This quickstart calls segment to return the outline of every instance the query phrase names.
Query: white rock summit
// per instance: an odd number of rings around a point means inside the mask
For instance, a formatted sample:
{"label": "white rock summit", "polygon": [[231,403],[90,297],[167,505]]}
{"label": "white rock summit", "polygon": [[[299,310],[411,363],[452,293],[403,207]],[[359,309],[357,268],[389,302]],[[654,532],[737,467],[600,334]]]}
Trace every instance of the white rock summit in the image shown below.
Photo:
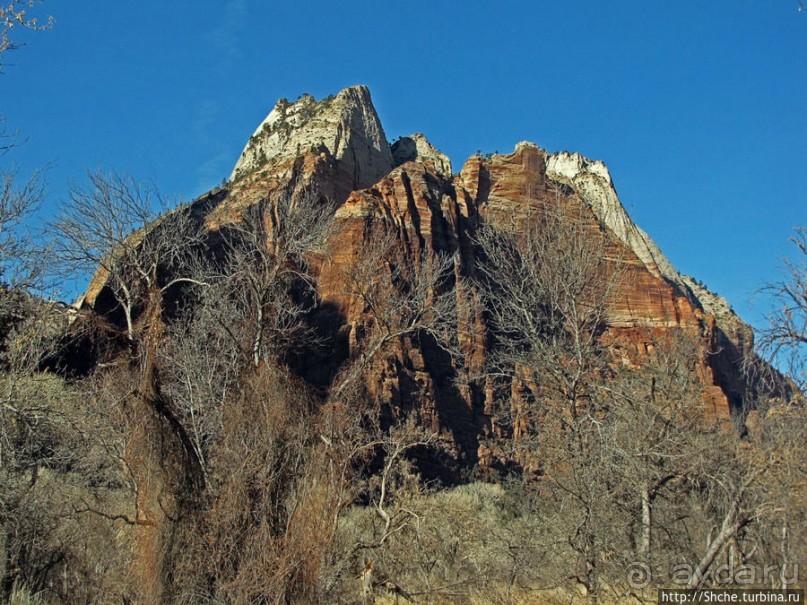
{"label": "white rock summit", "polygon": [[[236,188],[246,181],[245,177],[266,169],[277,177],[290,178],[300,157],[312,150],[324,154],[333,163],[332,194],[341,204],[351,192],[371,187],[397,167],[411,161],[420,162],[448,181],[453,181],[450,158],[437,150],[421,132],[402,137],[390,146],[366,86],[357,85],[318,101],[306,93],[293,103],[281,98],[253,133],[236,163],[230,178]],[[649,236],[635,224],[621,204],[608,169],[602,161],[591,160],[578,153],[548,153],[527,141],[516,144],[516,152],[524,148],[534,148],[544,155],[547,177],[571,188],[592,210],[600,223],[607,228],[624,244],[633,251],[650,273],[669,282],[678,292],[716,317],[732,316],[726,302],[677,271]]]}
{"label": "white rock summit", "polygon": [[230,180],[235,180],[278,158],[295,157],[309,149],[323,147],[353,175],[353,188],[358,189],[370,186],[389,172],[393,166],[392,156],[380,121],[372,103],[369,90],[366,86],[354,86],[345,89],[335,96],[316,101],[311,95],[304,95],[294,102],[281,99],[257,128],[245,147],[232,172]]}
{"label": "white rock summit", "polygon": [[619,240],[631,249],[653,275],[664,278],[690,299],[716,318],[725,318],[734,316],[727,302],[690,278],[677,271],[648,234],[634,223],[619,200],[608,169],[602,161],[589,159],[578,153],[564,152],[546,155],[546,173],[549,178],[569,186],[578,193],[584,202],[588,204],[600,222],[611,230]]}

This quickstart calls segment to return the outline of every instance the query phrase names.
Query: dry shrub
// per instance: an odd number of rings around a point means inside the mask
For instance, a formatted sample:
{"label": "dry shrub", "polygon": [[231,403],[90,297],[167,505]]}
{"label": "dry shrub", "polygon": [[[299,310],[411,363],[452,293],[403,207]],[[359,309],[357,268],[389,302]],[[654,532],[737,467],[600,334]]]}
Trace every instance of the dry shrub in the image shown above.
{"label": "dry shrub", "polygon": [[17,586],[24,586],[39,598],[51,602],[63,602],[68,599],[90,603],[101,601],[121,592],[128,553],[115,542],[123,522],[114,516],[125,509],[127,489],[125,479],[113,453],[115,432],[107,417],[77,387],[49,374],[8,372],[0,375],[0,437],[2,441],[3,463],[0,469],[0,519],[3,531],[1,541],[4,598],[12,599]]}
{"label": "dry shrub", "polygon": [[175,600],[197,602],[203,599],[236,603],[306,601],[313,599],[319,576],[319,565],[329,544],[334,503],[334,493],[327,470],[327,460],[315,440],[313,402],[303,387],[283,370],[265,364],[245,379],[241,392],[224,406],[221,439],[211,448],[210,463],[213,483],[207,495],[208,504],[185,519],[177,533],[174,550],[177,561],[172,573],[176,588]]}

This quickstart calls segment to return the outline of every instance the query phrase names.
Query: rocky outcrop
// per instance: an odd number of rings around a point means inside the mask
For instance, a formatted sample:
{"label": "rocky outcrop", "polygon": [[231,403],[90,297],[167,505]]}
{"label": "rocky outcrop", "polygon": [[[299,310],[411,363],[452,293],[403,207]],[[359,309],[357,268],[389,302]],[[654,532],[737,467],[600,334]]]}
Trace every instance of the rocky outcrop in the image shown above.
{"label": "rocky outcrop", "polygon": [[[623,207],[617,195],[608,169],[603,162],[590,160],[577,153],[560,152],[556,154],[548,154],[546,160],[547,176],[554,181],[567,185],[577,192],[585,203],[589,205],[599,221],[610,229],[614,235],[634,253],[652,274],[663,277],[683,290],[683,285],[679,275],[654,242],[645,232],[636,226]],[[523,143],[519,145],[530,145]]]}
{"label": "rocky outcrop", "polygon": [[713,333],[715,357],[711,365],[718,367],[717,379],[735,409],[742,408],[742,395],[745,386],[738,373],[744,357],[753,347],[753,331],[741,321],[723,298],[710,291],[696,280],[677,271],[649,236],[632,221],[619,200],[608,169],[603,162],[590,160],[577,153],[561,152],[556,154],[549,154],[546,161],[547,175],[552,180],[570,187],[589,205],[601,223],[609,228],[614,235],[633,252],[651,274],[662,278],[674,288],[676,296],[686,298],[691,308],[701,310],[714,321]]}
{"label": "rocky outcrop", "polygon": [[[619,296],[608,306],[608,329],[602,337],[618,363],[639,367],[668,329],[681,329],[696,336],[700,344],[698,358],[693,360],[704,387],[704,411],[708,419],[728,421],[732,414],[733,396],[725,387],[732,381],[735,389],[737,373],[718,346],[724,337],[714,318],[676,283],[664,276],[645,254],[650,245],[633,250],[635,227],[614,195],[603,200],[617,205],[611,208],[589,204],[570,178],[565,189],[556,187],[560,174],[549,170],[554,157],[533,144],[519,144],[513,154],[471,157],[457,176],[446,178],[430,161],[409,160],[368,189],[354,192],[338,210],[334,220],[329,261],[320,274],[319,291],[323,301],[338,309],[344,321],[351,356],[362,354],[355,335],[364,333],[365,307],[350,298],[343,280],[352,260],[364,252],[369,225],[381,219],[394,226],[402,245],[414,259],[429,249],[454,255],[457,275],[467,277],[456,290],[458,337],[467,363],[459,368],[429,345],[405,339],[385,359],[366,368],[364,382],[372,395],[391,406],[417,410],[423,422],[445,436],[458,451],[458,458],[482,466],[493,462],[486,438],[491,430],[493,393],[468,378],[481,373],[489,350],[484,308],[472,285],[477,263],[473,232],[481,220],[510,229],[540,210],[543,204],[561,204],[566,212],[574,212],[595,249],[602,247],[609,258],[618,259],[622,276]],[[621,239],[604,219],[605,212],[625,237]]]}
{"label": "rocky outcrop", "polygon": [[712,292],[704,285],[690,276],[681,274],[681,278],[692,295],[708,317],[714,318],[714,340],[711,347],[714,352],[712,363],[717,383],[729,399],[733,410],[742,414],[746,413],[744,398],[752,385],[747,384],[747,378],[743,373],[743,369],[753,351],[754,345],[754,331],[738,317],[725,299]]}
{"label": "rocky outcrop", "polygon": [[[459,183],[474,200],[482,215],[496,226],[505,226],[514,220],[523,222],[527,215],[538,213],[543,204],[562,204],[566,210],[585,222],[585,227],[592,241],[605,237],[610,247],[609,256],[619,260],[625,271],[623,294],[610,311],[611,326],[624,327],[648,326],[659,327],[675,327],[694,321],[694,310],[673,282],[660,273],[659,265],[670,273],[674,271],[652,242],[647,242],[627,215],[617,197],[606,168],[601,162],[591,162],[576,154],[549,154],[533,143],[518,143],[513,154],[497,155],[486,158],[475,156],[468,161],[460,174]],[[557,187],[558,183],[566,185],[567,189]],[[602,244],[592,249],[603,249]]]}
{"label": "rocky outcrop", "polygon": [[[346,186],[353,190],[368,187],[389,172],[393,165],[392,155],[379,119],[372,103],[369,90],[364,85],[343,89],[338,95],[317,101],[311,95],[304,95],[293,104],[284,99],[279,100],[267,117],[261,123],[250,138],[234,168],[230,178],[231,182],[250,174],[269,163],[282,164],[281,160],[295,159],[311,151],[318,152],[323,150],[338,163],[339,171],[347,175]],[[290,177],[289,167],[285,170],[274,170],[275,176]]]}
{"label": "rocky outcrop", "polygon": [[418,161],[433,168],[435,173],[443,177],[450,178],[452,174],[452,165],[450,159],[444,154],[436,149],[423,134],[418,133],[402,137],[392,144],[391,150],[395,167],[411,161]]}

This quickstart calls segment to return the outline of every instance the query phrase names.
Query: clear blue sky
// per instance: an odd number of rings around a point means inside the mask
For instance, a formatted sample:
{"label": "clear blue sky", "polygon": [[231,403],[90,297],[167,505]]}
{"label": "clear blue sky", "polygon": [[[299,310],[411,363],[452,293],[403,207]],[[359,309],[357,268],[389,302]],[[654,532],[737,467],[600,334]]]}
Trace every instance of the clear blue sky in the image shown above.
{"label": "clear blue sky", "polygon": [[583,0],[575,1],[473,2],[269,2],[256,0],[99,2],[47,0],[40,9],[58,20],[52,32],[24,34],[25,48],[4,57],[8,63],[0,80],[0,113],[28,139],[23,147],[0,159],[26,172],[50,162],[47,212],[63,198],[70,179],[81,181],[87,168],[109,167],[155,181],[166,194],[188,200],[219,183],[229,173],[247,138],[279,97],[297,98],[303,91],[321,97],[354,83],[368,84],[389,139],[420,130],[453,159],[456,171],[475,150],[509,152],[518,140],[531,140],[551,151],[574,150],[608,163],[624,205],[681,271],[692,274],[725,297],[745,319],[758,322],[763,303],[748,302],[756,288],[777,276],[793,225],[807,224],[807,11],[798,12],[798,0],[724,0],[669,2]]}

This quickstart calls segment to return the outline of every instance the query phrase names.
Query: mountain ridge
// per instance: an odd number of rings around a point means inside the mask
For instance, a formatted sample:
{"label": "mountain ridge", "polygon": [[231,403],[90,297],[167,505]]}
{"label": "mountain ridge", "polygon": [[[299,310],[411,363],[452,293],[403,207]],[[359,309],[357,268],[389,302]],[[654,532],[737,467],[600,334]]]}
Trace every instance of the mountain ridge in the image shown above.
{"label": "mountain ridge", "polygon": [[[251,136],[234,167],[230,177],[232,182],[278,156],[291,153],[297,157],[304,146],[315,147],[323,144],[337,161],[356,153],[349,138],[342,135],[345,130],[359,134],[361,140],[368,141],[375,156],[366,162],[371,168],[368,174],[356,179],[354,190],[369,187],[396,167],[408,161],[434,161],[437,172],[445,177],[453,177],[451,160],[433,146],[423,133],[402,137],[391,145],[385,140],[383,127],[373,105],[368,87],[357,84],[319,101],[306,93],[293,103],[281,98]],[[554,153],[546,152],[547,176],[556,181],[575,188],[592,208],[601,222],[610,228],[619,239],[633,250],[651,272],[668,280],[715,317],[734,313],[724,299],[712,291],[701,299],[690,284],[673,266],[649,234],[635,224],[619,200],[609,170],[603,161],[590,159],[577,152],[560,151]],[[516,144],[514,152],[526,145],[538,147],[534,142],[523,141]],[[336,131],[323,127],[323,122]],[[311,121],[320,123],[311,127]],[[357,119],[359,115],[368,119]]]}
{"label": "mountain ridge", "polygon": [[[357,85],[318,102],[308,94],[291,103],[281,99],[256,129],[236,163],[229,184],[194,201],[210,234],[237,223],[252,206],[308,195],[332,200],[337,207],[325,246],[326,256],[311,255],[309,265],[317,281],[318,305],[339,317],[334,347],[314,362],[302,361],[303,375],[317,365],[315,383],[328,383],[343,365],[362,356],[370,319],[361,304],[350,295],[345,276],[372,243],[372,225],[380,221],[391,225],[407,264],[436,251],[455,256],[457,332],[471,366],[463,368],[444,358],[430,345],[403,338],[382,359],[364,367],[362,379],[374,399],[419,410],[423,422],[444,431],[459,448],[458,458],[491,465],[495,456],[483,443],[492,430],[489,410],[494,396],[483,387],[454,386],[481,372],[492,351],[487,314],[475,286],[458,286],[477,279],[479,255],[475,242],[480,225],[519,225],[548,204],[559,204],[580,218],[583,230],[621,262],[627,279],[623,292],[607,309],[607,325],[602,337],[622,365],[641,366],[657,339],[670,330],[687,330],[701,342],[697,366],[704,386],[706,415],[724,421],[741,413],[748,385],[738,368],[754,342],[751,331],[724,301],[691,279],[678,273],[649,236],[635,224],[621,204],[606,164],[569,152],[550,153],[529,142],[518,143],[511,154],[474,155],[454,174],[449,160],[419,132],[389,145],[367,88]],[[83,303],[103,313],[107,311],[96,303],[105,285],[100,273],[89,287]]]}

